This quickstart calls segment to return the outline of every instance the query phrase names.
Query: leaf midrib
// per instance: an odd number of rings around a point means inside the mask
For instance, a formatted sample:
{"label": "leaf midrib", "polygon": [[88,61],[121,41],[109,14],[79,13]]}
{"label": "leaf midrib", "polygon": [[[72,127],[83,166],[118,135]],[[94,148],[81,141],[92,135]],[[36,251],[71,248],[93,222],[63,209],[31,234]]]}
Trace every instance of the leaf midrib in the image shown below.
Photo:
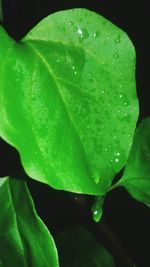
{"label": "leaf midrib", "polygon": [[[67,113],[70,122],[75,132],[81,146],[87,163],[87,168],[90,164],[90,163],[87,156],[85,149],[83,145],[79,134],[77,128],[76,130],[75,122],[74,124],[73,119],[65,104],[62,94],[61,94],[59,89],[59,85],[56,80],[57,80],[57,78],[53,73],[53,71],[48,63],[45,58],[35,46],[30,43],[27,43],[26,41],[26,43],[34,52],[38,58],[42,61],[48,72],[53,79],[54,83],[55,82],[58,94],[60,98],[65,110],[66,110],[66,115]],[[89,169],[88,167],[88,171],[89,173]]]}

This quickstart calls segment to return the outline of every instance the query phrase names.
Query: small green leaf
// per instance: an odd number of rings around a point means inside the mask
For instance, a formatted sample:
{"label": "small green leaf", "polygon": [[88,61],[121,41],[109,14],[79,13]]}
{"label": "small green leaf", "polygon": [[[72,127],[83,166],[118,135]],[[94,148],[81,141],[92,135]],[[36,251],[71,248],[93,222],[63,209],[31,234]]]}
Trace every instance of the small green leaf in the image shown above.
{"label": "small green leaf", "polygon": [[86,228],[82,227],[75,227],[62,231],[64,232],[61,232],[56,240],[57,245],[59,254],[61,267],[111,267],[115,267],[114,261],[112,257],[106,250],[95,238]]}
{"label": "small green leaf", "polygon": [[7,177],[0,179],[0,266],[8,267],[12,266],[13,267],[26,267],[30,266],[35,267],[58,267],[59,265],[58,261],[57,252],[54,242],[48,230],[36,213],[31,196],[26,185],[25,181]]}
{"label": "small green leaf", "polygon": [[122,179],[119,181],[118,185],[124,186],[132,196],[134,198],[150,207],[150,118],[145,118],[140,124],[135,132],[135,137],[134,135],[133,143],[125,169]]}
{"label": "small green leaf", "polygon": [[124,32],[98,14],[84,9],[75,9],[56,13],[43,20],[19,43],[14,44],[7,52],[0,62],[1,69],[0,94],[0,133],[2,138],[19,150],[24,168],[30,177],[50,185],[55,188],[80,193],[99,195],[105,195],[115,175],[124,165],[127,159],[138,115],[138,104],[135,85],[135,52],[130,40]]}

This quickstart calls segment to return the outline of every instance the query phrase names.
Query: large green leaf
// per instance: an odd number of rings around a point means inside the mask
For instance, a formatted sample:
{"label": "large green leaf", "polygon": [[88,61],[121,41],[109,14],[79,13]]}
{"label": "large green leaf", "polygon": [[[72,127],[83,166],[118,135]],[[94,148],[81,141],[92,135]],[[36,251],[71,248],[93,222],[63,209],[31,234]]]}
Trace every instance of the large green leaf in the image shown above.
{"label": "large green leaf", "polygon": [[86,228],[82,227],[76,227],[68,229],[67,229],[60,233],[56,240],[58,248],[60,259],[60,261],[61,267],[94,267],[115,267],[114,261],[112,257],[107,251],[95,238]]}
{"label": "large green leaf", "polygon": [[74,9],[53,14],[42,21],[19,43],[14,44],[0,63],[2,67],[0,89],[0,133],[3,138],[19,150],[24,168],[30,177],[46,183],[55,188],[81,193],[100,195],[105,194],[115,175],[124,165],[128,155],[138,115],[138,104],[135,86],[135,51],[127,35],[111,23],[96,13],[83,9]]}
{"label": "large green leaf", "polygon": [[29,267],[27,266],[36,267],[59,267],[56,248],[53,240],[48,230],[36,213],[30,194],[26,185],[25,181],[7,177],[0,179],[0,266],[5,267]]}
{"label": "large green leaf", "polygon": [[134,140],[133,138],[133,143],[129,156],[125,169],[122,179],[119,181],[118,185],[120,185],[124,186],[133,197],[137,200],[142,202],[148,206],[149,208],[150,206],[150,118],[147,118],[142,121],[138,127],[135,133]]}

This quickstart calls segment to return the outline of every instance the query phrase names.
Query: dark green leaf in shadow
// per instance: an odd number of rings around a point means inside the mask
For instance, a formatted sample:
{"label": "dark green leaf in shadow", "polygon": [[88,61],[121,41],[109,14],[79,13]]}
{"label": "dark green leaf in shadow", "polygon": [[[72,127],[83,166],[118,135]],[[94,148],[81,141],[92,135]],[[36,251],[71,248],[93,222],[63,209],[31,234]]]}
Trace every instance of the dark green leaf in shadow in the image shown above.
{"label": "dark green leaf in shadow", "polygon": [[135,53],[133,45],[125,33],[103,17],[93,12],[83,9],[75,9],[56,13],[49,16],[32,29],[21,42],[13,45],[7,52],[0,62],[1,69],[0,92],[0,136],[19,150],[24,168],[30,177],[50,185],[55,188],[80,193],[99,195],[105,195],[115,175],[124,165],[128,155],[138,115],[138,104],[135,85]]}
{"label": "dark green leaf in shadow", "polygon": [[0,21],[4,20],[3,19],[3,13],[2,4],[2,0],[0,0]]}
{"label": "dark green leaf in shadow", "polygon": [[122,179],[119,181],[118,185],[124,186],[132,196],[133,197],[137,200],[142,202],[148,206],[149,208],[150,206],[150,118],[145,118],[140,124],[135,132],[135,137],[134,135],[133,143],[125,169]]}
{"label": "dark green leaf in shadow", "polygon": [[30,267],[42,267],[40,266],[49,267],[57,267],[59,266],[58,262],[57,251],[53,240],[48,230],[44,224],[38,216],[35,210],[31,196],[26,185],[25,181],[7,177],[0,179],[0,266],[7,267]]}
{"label": "dark green leaf in shadow", "polygon": [[56,241],[59,253],[61,267],[94,267],[115,267],[114,261],[112,257],[106,250],[85,227],[75,227],[63,231],[63,232],[59,234],[58,238],[56,238]]}

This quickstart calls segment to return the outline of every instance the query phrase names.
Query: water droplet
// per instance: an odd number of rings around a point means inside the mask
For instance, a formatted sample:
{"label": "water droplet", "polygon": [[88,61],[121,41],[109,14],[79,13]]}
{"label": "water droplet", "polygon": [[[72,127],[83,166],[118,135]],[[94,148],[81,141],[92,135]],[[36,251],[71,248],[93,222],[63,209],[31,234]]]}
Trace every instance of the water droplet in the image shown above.
{"label": "water droplet", "polygon": [[105,148],[105,152],[108,152],[108,150],[109,149]]}
{"label": "water droplet", "polygon": [[104,92],[106,91],[102,90],[102,94],[106,93]]}
{"label": "water droplet", "polygon": [[101,219],[103,211],[102,209],[103,207],[104,198],[102,197],[96,197],[96,201],[94,205],[92,207],[92,211],[93,219],[95,222],[99,222],[100,218]]}
{"label": "water droplet", "polygon": [[121,39],[120,41],[120,36],[119,34],[115,40],[116,43],[120,43]]}
{"label": "water droplet", "polygon": [[118,50],[116,49],[114,54],[113,55],[114,58],[117,59],[119,58]]}
{"label": "water droplet", "polygon": [[61,61],[58,59],[56,59],[56,62],[59,63]]}
{"label": "water droplet", "polygon": [[95,175],[95,179],[94,179],[96,184],[98,184],[100,180],[100,178],[98,174],[96,177]]}
{"label": "water droplet", "polygon": [[69,21],[68,24],[70,26],[72,26],[74,23],[71,21]]}
{"label": "water droplet", "polygon": [[121,98],[124,96],[121,94],[118,96]]}
{"label": "water droplet", "polygon": [[87,17],[87,12],[88,11],[84,10],[84,17]]}
{"label": "water droplet", "polygon": [[87,29],[83,29],[79,28],[78,27],[77,32],[79,36],[79,41],[81,42],[88,38],[89,37],[89,33],[88,33]]}
{"label": "water droplet", "polygon": [[94,32],[92,35],[95,39],[96,38],[100,35],[99,31]]}

